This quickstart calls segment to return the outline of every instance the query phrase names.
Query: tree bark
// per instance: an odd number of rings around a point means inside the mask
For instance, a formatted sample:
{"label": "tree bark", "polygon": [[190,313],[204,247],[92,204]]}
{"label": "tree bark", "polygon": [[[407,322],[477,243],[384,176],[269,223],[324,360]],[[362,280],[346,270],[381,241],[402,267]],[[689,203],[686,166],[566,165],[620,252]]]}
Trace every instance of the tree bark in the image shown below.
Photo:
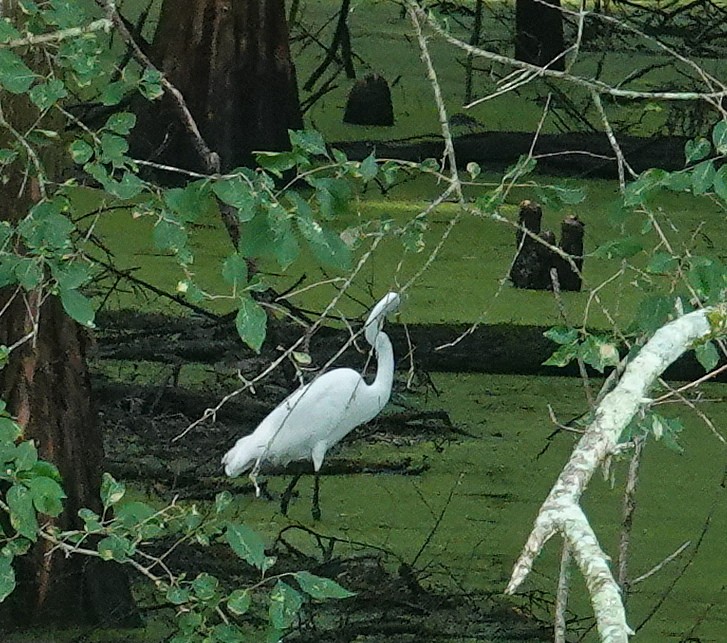
{"label": "tree bark", "polygon": [[[61,302],[42,288],[27,293],[9,286],[0,291],[0,345],[11,346],[34,331],[33,338],[12,351],[8,363],[0,372],[0,395],[23,429],[25,439],[33,439],[41,457],[59,468],[66,496],[63,513],[57,518],[42,517],[41,524],[51,523],[61,529],[83,528],[77,513],[84,506],[100,513],[100,489],[103,448],[91,399],[91,388],[86,359],[87,336],[82,328],[65,314]],[[17,557],[14,564],[19,582],[15,592],[0,605],[0,622],[26,627],[38,624],[66,625],[112,623],[125,626],[138,623],[126,575],[117,566],[95,561],[89,563],[80,556],[67,557],[40,539],[27,555]],[[4,168],[0,184],[1,220],[17,224],[41,197],[37,180],[26,176],[27,159],[21,158]],[[4,116],[20,133],[36,126],[58,129],[58,122],[35,123],[39,111],[22,95],[3,97]],[[54,175],[64,155],[61,147],[41,149],[44,171]],[[11,0],[0,4],[0,18],[16,16],[17,4]],[[0,147],[9,147],[11,142],[5,130],[0,135]],[[18,240],[14,251],[22,254],[24,247]],[[113,614],[118,609],[125,613]]]}
{"label": "tree bark", "polygon": [[540,66],[548,65],[550,69],[564,70],[565,66],[564,57],[557,58],[564,50],[564,43],[561,7],[561,0],[516,0],[516,17],[515,58],[521,61]]}
{"label": "tree bark", "polygon": [[[290,54],[287,25],[283,0],[169,0],[163,3],[158,27],[151,49],[151,59],[182,94],[205,140],[211,149],[219,154],[223,172],[238,166],[253,164],[252,152],[259,150],[278,151],[290,149],[288,129],[302,129],[302,122],[295,71]],[[204,168],[167,96],[159,104],[144,104],[139,110],[139,121],[132,138],[133,151],[145,158],[201,172]]]}

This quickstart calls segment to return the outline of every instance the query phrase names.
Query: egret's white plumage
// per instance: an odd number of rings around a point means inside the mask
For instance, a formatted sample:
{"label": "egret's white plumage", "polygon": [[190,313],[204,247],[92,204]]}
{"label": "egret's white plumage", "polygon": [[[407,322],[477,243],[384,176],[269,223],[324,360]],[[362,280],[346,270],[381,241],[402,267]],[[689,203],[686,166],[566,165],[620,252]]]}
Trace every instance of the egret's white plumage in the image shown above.
{"label": "egret's white plumage", "polygon": [[377,369],[375,380],[369,385],[357,371],[347,368],[338,368],[323,374],[290,395],[263,420],[253,433],[238,440],[234,447],[227,452],[222,460],[227,475],[233,477],[255,467],[257,463],[285,464],[297,460],[312,460],[316,474],[320,469],[327,451],[356,427],[374,418],[389,400],[393,383],[394,361],[392,343],[382,329],[385,316],[398,308],[401,299],[397,293],[390,292],[376,304],[365,323],[364,334],[376,353]]}

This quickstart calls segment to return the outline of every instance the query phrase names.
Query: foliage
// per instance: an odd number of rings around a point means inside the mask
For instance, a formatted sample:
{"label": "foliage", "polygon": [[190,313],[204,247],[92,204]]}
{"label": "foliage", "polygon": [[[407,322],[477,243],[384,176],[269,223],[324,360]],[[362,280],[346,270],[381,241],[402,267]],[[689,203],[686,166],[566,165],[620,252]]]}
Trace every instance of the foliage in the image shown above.
{"label": "foliage", "polygon": [[[93,258],[94,222],[110,207],[133,211],[130,230],[139,219],[152,222],[152,242],[158,251],[175,258],[179,266],[178,294],[194,305],[222,298],[234,303],[236,328],[243,343],[258,352],[266,338],[268,315],[276,307],[258,295],[270,287],[260,263],[285,272],[307,255],[322,269],[352,276],[356,255],[368,241],[386,236],[399,240],[405,251],[421,252],[434,205],[454,196],[465,213],[510,225],[501,212],[516,185],[526,186],[546,209],[572,208],[585,200],[583,189],[562,183],[543,185],[529,178],[538,164],[531,151],[523,156],[493,185],[481,181],[481,167],[471,162],[466,169],[477,196],[467,202],[453,160],[416,163],[377,160],[373,154],[358,162],[327,145],[319,132],[290,132],[290,151],[258,153],[256,168],[238,168],[221,176],[177,172],[185,181],[181,187],[164,188],[144,178],[144,162],[131,157],[127,140],[137,120],[124,106],[136,92],[153,101],[164,93],[160,73],[120,54],[112,45],[108,22],[99,21],[78,2],[23,2],[19,21],[0,21],[0,86],[4,91],[1,104],[17,99],[31,119],[21,128],[5,119],[13,110],[0,111],[0,171],[26,173],[26,179],[37,183],[41,197],[18,223],[0,223],[0,285],[18,293],[41,292],[59,296],[68,315],[85,326],[93,327],[96,305],[87,288],[99,268]],[[351,596],[334,581],[303,571],[274,574],[276,560],[267,554],[264,541],[246,525],[228,519],[229,494],[221,493],[209,509],[175,503],[161,508],[126,499],[125,485],[105,473],[101,490],[102,513],[81,509],[82,529],[62,532],[38,517],[60,515],[64,493],[56,468],[38,458],[37,450],[2,407],[0,411],[0,601],[16,586],[12,562],[41,537],[66,552],[129,564],[147,577],[179,615],[176,642],[199,640],[245,641],[254,621],[264,617],[274,641],[294,625],[306,601]],[[710,198],[722,208],[727,202],[727,121],[718,121],[710,133],[685,144],[685,169],[673,173],[653,167],[626,183],[610,214],[615,232],[588,257],[633,272],[645,295],[629,327],[602,334],[567,322],[545,333],[559,347],[545,364],[562,366],[576,359],[602,373],[615,366],[666,321],[694,307],[724,301],[727,273],[720,257],[672,248],[655,201],[660,194],[686,193]],[[424,174],[447,186],[438,201],[401,226],[388,219],[365,222],[342,230],[342,217],[350,213],[363,191],[374,183],[384,191],[402,178]],[[150,540],[166,543],[226,546],[255,573],[256,582],[230,587],[206,571],[193,576],[153,571],[160,558],[147,551]],[[206,290],[196,276],[194,230],[201,222],[230,214],[241,235],[219,263],[223,291]],[[676,449],[680,423],[650,410],[623,433],[624,441],[651,435]],[[715,333],[693,349],[706,370],[714,369],[720,357],[713,341],[724,329],[724,319],[710,319]],[[72,195],[79,185],[100,190],[105,207],[91,214],[78,210]],[[77,100],[97,103],[109,109],[98,123],[87,122],[73,109]],[[59,179],[47,158],[60,153],[75,170]],[[45,44],[32,47],[45,56],[26,56],[30,35],[48,37]],[[2,361],[14,347],[0,347]],[[435,247],[424,268],[437,256]]]}
{"label": "foliage", "polygon": [[[160,73],[123,59],[110,47],[109,22],[95,21],[79,2],[23,3],[14,21],[0,21],[0,86],[4,90],[0,115],[0,170],[4,176],[22,174],[37,185],[40,198],[17,223],[0,222],[0,285],[18,294],[37,292],[59,296],[67,314],[82,325],[93,328],[96,304],[85,289],[98,271],[93,255],[94,229],[71,197],[79,185],[91,185],[103,191],[109,207],[130,207],[136,220],[147,218],[153,222],[152,240],[157,250],[175,257],[183,274],[178,290],[193,302],[225,296],[237,304],[236,326],[244,343],[258,352],[266,335],[267,312],[254,296],[268,287],[262,274],[250,268],[255,260],[273,260],[284,271],[306,250],[322,265],[339,272],[349,270],[356,233],[342,238],[336,220],[349,206],[354,192],[380,174],[373,156],[360,163],[328,149],[316,132],[291,132],[291,152],[259,155],[259,169],[240,168],[222,176],[198,177],[181,187],[163,188],[141,177],[137,161],[130,156],[127,138],[137,122],[134,113],[114,108],[136,91],[153,101],[162,95]],[[38,458],[37,449],[2,405],[0,409],[0,602],[9,596],[17,584],[12,562],[42,538],[68,554],[97,557],[133,567],[152,581],[162,600],[179,611],[175,641],[244,641],[261,613],[270,621],[269,640],[277,640],[295,624],[306,601],[352,596],[335,581],[306,572],[272,573],[276,560],[266,554],[264,541],[251,529],[225,517],[231,496],[221,492],[210,509],[174,503],[160,509],[143,502],[126,500],[125,484],[104,473],[101,488],[102,514],[84,508],[78,512],[83,528],[64,532],[43,517],[59,517],[65,496],[57,467]],[[220,216],[220,208],[230,207],[244,234],[219,267],[228,292],[206,293],[196,284],[190,231],[202,216]],[[153,540],[171,544],[225,545],[255,571],[256,582],[229,587],[205,571],[192,578],[175,573],[148,549]],[[72,96],[113,108],[99,126],[87,125],[68,107]],[[48,43],[45,57],[23,57],[30,35],[43,35]],[[55,174],[59,154],[60,162],[75,168],[72,177],[60,182]],[[14,126],[3,115],[21,113],[30,117],[29,126]],[[1,347],[0,356],[4,363],[13,347]]]}
{"label": "foliage", "polygon": [[[348,598],[353,595],[333,580],[304,571],[273,574],[276,558],[266,555],[264,541],[251,529],[225,517],[232,498],[228,492],[219,493],[211,507],[203,510],[196,505],[171,504],[160,509],[143,502],[125,500],[126,486],[105,472],[100,496],[105,511],[100,515],[89,509],[81,509],[78,514],[84,526],[80,530],[61,531],[43,520],[43,516],[54,517],[61,513],[65,496],[57,469],[50,463],[39,459],[33,441],[23,440],[21,429],[3,408],[0,414],[0,479],[3,491],[0,498],[0,603],[11,594],[16,584],[12,562],[40,538],[50,541],[67,553],[97,557],[132,566],[152,580],[161,600],[178,611],[176,642],[197,641],[208,637],[216,641],[245,641],[251,627],[250,617],[268,613],[270,622],[269,640],[277,640],[297,622],[299,613],[307,601]],[[162,558],[154,554],[151,545],[156,540],[171,550],[188,542],[204,547],[225,544],[257,574],[257,581],[243,586],[227,586],[211,574],[202,571],[193,578],[174,573],[165,564],[166,575],[160,576],[151,571]]]}
{"label": "foliage", "polygon": [[[648,237],[659,224],[654,200],[663,192],[690,192],[695,195],[707,195],[723,207],[727,206],[727,166],[723,163],[727,152],[727,121],[721,120],[712,128],[711,142],[705,138],[690,140],[685,144],[685,169],[673,172],[657,169],[647,170],[625,186],[622,197],[614,209],[619,212],[619,220],[638,216],[642,218],[641,234],[617,237],[604,243],[595,250],[594,256],[608,259],[626,261],[641,253],[651,253],[644,272],[651,283],[664,282],[669,286],[661,289],[671,294],[645,294],[628,328],[628,335],[605,337],[580,329],[555,326],[544,334],[559,346],[544,365],[563,366],[578,358],[602,373],[606,367],[615,367],[619,361],[619,345],[637,346],[668,321],[699,306],[715,305],[724,301],[727,290],[727,268],[719,256],[703,256],[692,253],[680,257],[666,242],[649,251],[652,242]],[[674,448],[679,448],[675,436],[682,429],[676,420],[668,420],[651,412],[623,433],[627,442],[634,436],[651,434]],[[694,346],[695,357],[707,372],[717,368],[720,355],[711,336]],[[714,338],[723,335],[724,325],[717,312],[710,319]],[[665,240],[664,231],[658,232]]]}

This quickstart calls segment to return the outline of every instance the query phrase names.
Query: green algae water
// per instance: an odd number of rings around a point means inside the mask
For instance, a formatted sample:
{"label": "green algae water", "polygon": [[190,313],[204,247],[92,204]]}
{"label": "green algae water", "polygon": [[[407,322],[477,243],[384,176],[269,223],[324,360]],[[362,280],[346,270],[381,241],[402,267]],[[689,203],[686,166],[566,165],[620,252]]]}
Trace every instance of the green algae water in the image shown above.
{"label": "green algae water", "polygon": [[[429,463],[430,468],[419,476],[369,474],[323,477],[321,491],[323,522],[313,525],[310,516],[310,480],[301,482],[301,497],[291,506],[290,517],[323,533],[384,548],[427,570],[427,582],[502,593],[541,503],[569,455],[578,437],[562,432],[548,442],[554,427],[549,418],[548,404],[561,423],[584,412],[582,383],[569,378],[432,374],[441,395],[430,402],[430,407],[447,409],[456,424],[471,434],[444,445],[426,442],[415,447],[398,447],[386,444],[342,446],[337,455],[359,458],[364,462],[409,457]],[[682,435],[683,453],[679,454],[652,440],[647,444],[643,457],[629,564],[630,579],[646,574],[686,542],[690,543],[680,555],[634,587],[627,601],[628,622],[638,632],[635,641],[725,641],[727,614],[722,608],[727,580],[727,504],[721,483],[727,461],[725,448],[693,412],[679,413],[686,427]],[[616,560],[621,518],[622,491],[628,464],[627,460],[613,462],[607,479],[595,475],[582,503],[604,550]],[[248,497],[237,497],[237,507],[251,526],[272,535],[288,523],[274,503]],[[522,589],[553,594],[557,582],[560,539],[551,540]],[[723,385],[705,386],[705,401],[697,406],[719,426],[724,426]],[[571,609],[576,616],[586,619],[593,614],[578,570],[572,570]],[[272,479],[271,488],[282,488],[286,481]],[[598,641],[594,628],[583,640]],[[552,615],[542,612],[537,615],[548,620]]]}

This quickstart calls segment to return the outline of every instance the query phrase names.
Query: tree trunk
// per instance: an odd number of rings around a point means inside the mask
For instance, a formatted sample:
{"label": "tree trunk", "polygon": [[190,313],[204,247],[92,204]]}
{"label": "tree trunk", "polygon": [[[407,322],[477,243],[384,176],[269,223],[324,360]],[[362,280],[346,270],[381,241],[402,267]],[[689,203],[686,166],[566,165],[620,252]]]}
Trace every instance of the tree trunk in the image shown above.
{"label": "tree trunk", "polygon": [[[168,79],[180,90],[208,146],[219,154],[223,171],[253,163],[252,152],[259,150],[278,151],[290,149],[288,129],[301,129],[302,123],[295,72],[290,55],[284,0],[168,0],[162,6],[159,24],[151,49],[151,58]],[[204,169],[169,99],[166,95],[160,104],[144,104],[139,111],[139,122],[134,131],[133,149],[144,158],[200,171]]]}
{"label": "tree trunk", "polygon": [[[86,360],[87,338],[83,329],[66,314],[59,300],[41,288],[28,292],[6,286],[0,293],[0,345],[11,346],[34,331],[33,338],[12,351],[8,362],[0,372],[0,395],[23,429],[25,438],[35,440],[40,456],[58,466],[66,496],[63,513],[57,518],[43,517],[41,524],[51,523],[63,530],[82,528],[83,524],[76,513],[85,506],[100,513],[100,489],[103,446],[91,400],[91,389]],[[15,623],[19,626],[93,624],[133,625],[138,623],[127,578],[119,567],[96,560],[90,562],[82,556],[67,557],[44,540],[39,540],[27,555],[17,557],[14,562],[18,584],[14,593],[0,605],[0,624]],[[26,159],[21,158],[4,168],[0,184],[1,220],[15,224],[25,217],[32,205],[40,199],[37,179],[27,177]],[[25,132],[36,126],[58,129],[58,123],[47,122],[37,123],[38,110],[22,95],[3,97],[3,115],[18,131]],[[44,170],[52,175],[65,154],[61,147],[41,149]],[[16,15],[16,2],[0,3],[0,18]],[[10,140],[6,130],[0,133],[0,147],[7,147]],[[15,252],[24,251],[19,241]]]}
{"label": "tree trunk", "polygon": [[548,65],[550,69],[565,70],[565,61],[563,56],[554,61],[564,50],[564,43],[561,4],[561,0],[516,0],[516,17],[515,58],[521,61],[540,66]]}

